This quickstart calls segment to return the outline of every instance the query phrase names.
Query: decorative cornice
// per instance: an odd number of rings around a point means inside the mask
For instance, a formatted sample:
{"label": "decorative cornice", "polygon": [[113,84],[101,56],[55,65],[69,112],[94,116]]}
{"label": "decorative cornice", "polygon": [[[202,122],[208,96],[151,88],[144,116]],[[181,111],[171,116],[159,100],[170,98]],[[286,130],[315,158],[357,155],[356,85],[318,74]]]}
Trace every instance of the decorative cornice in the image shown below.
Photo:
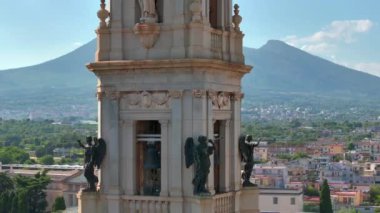
{"label": "decorative cornice", "polygon": [[168,68],[190,68],[189,71],[200,70],[205,68],[214,69],[218,71],[224,71],[233,72],[237,73],[244,74],[248,73],[253,67],[244,64],[232,63],[220,60],[212,59],[171,59],[169,60],[133,60],[111,61],[101,61],[88,64],[87,67],[90,71],[97,73],[110,72],[118,70],[124,70],[121,72],[128,72],[128,70],[134,71],[137,69],[139,69],[165,70],[166,73]]}

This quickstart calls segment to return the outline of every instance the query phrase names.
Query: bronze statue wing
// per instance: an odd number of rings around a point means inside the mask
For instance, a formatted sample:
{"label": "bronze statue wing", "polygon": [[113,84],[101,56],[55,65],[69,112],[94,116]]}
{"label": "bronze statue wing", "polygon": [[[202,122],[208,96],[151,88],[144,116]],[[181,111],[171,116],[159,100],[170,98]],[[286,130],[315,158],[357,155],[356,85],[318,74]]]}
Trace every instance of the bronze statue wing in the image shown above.
{"label": "bronze statue wing", "polygon": [[94,146],[94,154],[93,158],[94,160],[95,166],[99,169],[102,162],[106,154],[106,144],[104,140],[105,139],[99,138],[98,140],[98,144]]}
{"label": "bronze statue wing", "polygon": [[245,135],[241,135],[239,138],[239,148],[241,159],[241,161],[246,162],[248,160],[249,148],[245,142],[246,138],[246,136]]}
{"label": "bronze statue wing", "polygon": [[195,155],[194,157],[195,148],[194,141],[192,137],[190,137],[186,139],[185,146],[185,154],[186,168],[189,168],[194,162]]}

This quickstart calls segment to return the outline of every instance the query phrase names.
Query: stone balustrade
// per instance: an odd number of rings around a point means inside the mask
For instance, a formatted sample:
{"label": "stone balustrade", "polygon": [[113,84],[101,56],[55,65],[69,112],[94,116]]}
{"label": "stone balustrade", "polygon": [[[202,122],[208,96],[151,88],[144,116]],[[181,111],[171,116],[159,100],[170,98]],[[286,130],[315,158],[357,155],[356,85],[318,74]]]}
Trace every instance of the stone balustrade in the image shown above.
{"label": "stone balustrade", "polygon": [[219,194],[215,195],[214,199],[215,213],[227,213],[234,212],[233,207],[235,199],[233,191],[229,193]]}

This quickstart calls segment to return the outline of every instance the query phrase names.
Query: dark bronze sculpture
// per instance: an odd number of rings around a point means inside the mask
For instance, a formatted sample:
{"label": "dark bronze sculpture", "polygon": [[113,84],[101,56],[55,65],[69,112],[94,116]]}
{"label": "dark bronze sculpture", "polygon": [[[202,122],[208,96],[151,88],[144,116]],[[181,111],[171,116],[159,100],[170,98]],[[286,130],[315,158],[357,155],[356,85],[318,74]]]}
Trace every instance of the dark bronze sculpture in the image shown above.
{"label": "dark bronze sculpture", "polygon": [[245,162],[244,171],[242,175],[243,181],[243,187],[257,186],[257,185],[250,182],[250,179],[254,164],[254,158],[253,154],[254,152],[254,148],[258,146],[261,140],[259,138],[257,142],[253,141],[253,139],[251,135],[241,135],[239,138],[239,149],[241,157],[242,162]]}
{"label": "dark bronze sculpture", "polygon": [[194,141],[192,137],[187,138],[185,145],[185,153],[186,167],[189,168],[193,164],[195,164],[195,176],[193,180],[194,190],[194,194],[199,195],[210,195],[210,193],[205,186],[210,169],[211,164],[209,156],[213,154],[214,150],[214,144],[212,140],[208,140],[206,136],[199,136],[198,139],[199,144],[197,145],[194,144]]}
{"label": "dark bronze sculpture", "polygon": [[78,140],[78,144],[85,150],[84,165],[84,175],[86,178],[88,183],[88,187],[83,191],[96,191],[96,185],[98,182],[98,178],[94,173],[94,168],[95,166],[99,169],[102,162],[106,153],[106,145],[105,141],[101,138],[98,139],[94,137],[94,138],[90,137],[86,137],[86,140],[87,144],[83,145],[80,140]]}

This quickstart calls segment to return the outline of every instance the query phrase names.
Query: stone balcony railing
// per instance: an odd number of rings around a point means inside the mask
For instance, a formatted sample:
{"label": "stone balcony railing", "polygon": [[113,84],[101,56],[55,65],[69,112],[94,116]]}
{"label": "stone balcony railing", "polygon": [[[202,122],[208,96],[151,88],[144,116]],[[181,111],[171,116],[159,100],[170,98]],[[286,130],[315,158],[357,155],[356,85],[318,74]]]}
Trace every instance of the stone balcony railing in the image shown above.
{"label": "stone balcony railing", "polygon": [[222,59],[223,49],[223,31],[214,29],[211,29],[211,50],[213,54],[213,57],[217,59]]}
{"label": "stone balcony railing", "polygon": [[[145,196],[123,196],[123,207],[127,212],[134,213],[138,212],[139,213],[170,213],[170,205],[174,198],[165,197]],[[218,194],[212,197],[213,207],[215,213],[228,213],[233,212],[235,199],[233,191],[228,193]]]}
{"label": "stone balcony railing", "polygon": [[170,198],[166,197],[155,197],[153,196],[149,197],[145,196],[125,196],[123,197],[124,203],[124,209],[126,209],[128,213],[129,212],[133,213],[137,212],[142,213],[146,213],[150,212],[155,213],[169,213]]}
{"label": "stone balcony railing", "polygon": [[219,194],[215,195],[213,199],[214,199],[215,213],[227,213],[234,212],[234,195],[231,191],[230,193]]}

